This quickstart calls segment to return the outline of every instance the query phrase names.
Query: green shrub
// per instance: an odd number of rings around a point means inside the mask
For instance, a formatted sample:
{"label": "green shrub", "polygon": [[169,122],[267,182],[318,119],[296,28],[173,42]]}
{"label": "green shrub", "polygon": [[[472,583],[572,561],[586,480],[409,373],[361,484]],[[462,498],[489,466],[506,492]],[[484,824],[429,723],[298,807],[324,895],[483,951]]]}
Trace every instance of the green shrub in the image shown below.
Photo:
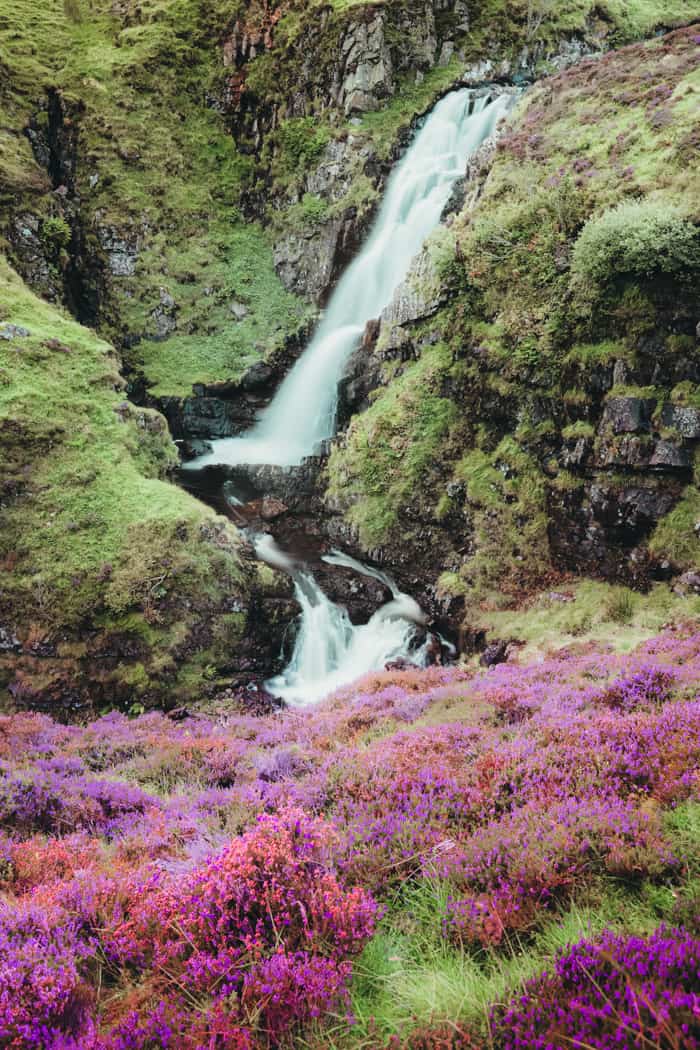
{"label": "green shrub", "polygon": [[573,250],[572,272],[575,283],[603,287],[613,284],[620,277],[650,278],[663,274],[675,277],[689,276],[694,271],[700,271],[700,230],[677,209],[660,201],[639,200],[623,202],[587,222],[577,240]]}
{"label": "green shrub", "polygon": [[69,224],[62,216],[46,218],[42,224],[42,238],[47,247],[53,252],[57,254],[61,251],[67,249],[71,238],[71,230]]}
{"label": "green shrub", "polygon": [[318,124],[317,120],[311,116],[288,120],[279,127],[278,138],[282,150],[285,167],[292,173],[302,170],[310,166],[313,161],[319,157],[329,140],[330,136],[328,128]]}

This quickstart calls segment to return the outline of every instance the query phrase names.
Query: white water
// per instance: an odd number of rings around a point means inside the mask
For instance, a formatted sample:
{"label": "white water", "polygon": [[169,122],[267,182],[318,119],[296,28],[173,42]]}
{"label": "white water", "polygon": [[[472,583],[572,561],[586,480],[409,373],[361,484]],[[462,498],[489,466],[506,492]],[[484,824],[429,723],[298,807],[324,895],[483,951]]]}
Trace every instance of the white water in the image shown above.
{"label": "white water", "polygon": [[[425,623],[427,619],[411,596],[403,594],[391,583],[395,597],[375,613],[367,624],[356,626],[352,624],[345,608],[329,600],[310,573],[299,572],[294,574],[296,598],[301,607],[300,626],[296,637],[292,658],[283,672],[266,683],[266,689],[292,706],[304,706],[318,701],[337,689],[372,671],[381,670],[391,661],[402,660],[421,667],[425,662],[430,639],[419,647],[415,644],[417,633],[414,621]],[[369,574],[363,565],[362,572]]]}
{"label": "white water", "polygon": [[[385,197],[367,243],[342,277],[314,337],[255,426],[243,437],[213,441],[213,451],[186,465],[195,470],[210,464],[248,464],[297,465],[335,432],[338,383],[368,321],[381,316],[428,235],[438,223],[456,180],[464,174],[468,158],[494,130],[511,103],[509,96],[475,98],[467,89],[447,95],[432,111],[388,183]],[[426,664],[436,636],[423,634],[428,618],[415,600],[402,592],[388,576],[334,550],[325,561],[374,578],[386,586],[393,597],[375,612],[366,625],[353,625],[345,608],[328,600],[311,573],[281,549],[269,535],[251,536],[257,557],[292,576],[301,615],[292,658],[283,672],[265,684],[271,693],[296,706],[313,703],[371,671],[381,670],[391,661],[405,661],[418,666]]]}
{"label": "white water", "polygon": [[358,344],[368,321],[379,317],[406,276],[413,259],[439,221],[456,180],[464,175],[468,158],[492,132],[511,102],[507,94],[490,101],[464,89],[448,95],[437,104],[388,182],[384,200],[368,240],[337,285],[324,316],[309,346],[284,380],[259,422],[243,437],[213,441],[213,451],[186,464],[194,470],[210,464],[254,464],[295,465],[315,451],[320,442],[334,435],[338,385],[349,357]]}

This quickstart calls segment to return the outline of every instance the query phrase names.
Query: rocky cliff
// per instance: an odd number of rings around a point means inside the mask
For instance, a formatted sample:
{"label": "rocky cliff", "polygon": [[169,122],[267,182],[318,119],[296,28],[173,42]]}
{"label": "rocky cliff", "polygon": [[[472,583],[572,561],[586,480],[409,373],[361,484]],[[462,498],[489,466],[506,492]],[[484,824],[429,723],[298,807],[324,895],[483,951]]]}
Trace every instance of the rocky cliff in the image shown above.
{"label": "rocky cliff", "polygon": [[439,587],[445,597],[462,595],[470,615],[539,587],[550,572],[589,574],[647,589],[653,581],[682,577],[681,588],[695,590],[700,556],[700,512],[696,484],[700,415],[698,406],[700,234],[698,230],[697,121],[698,29],[692,26],[655,41],[587,60],[527,91],[509,127],[475,159],[464,186],[464,204],[434,236],[354,362],[345,383],[346,416],[359,409],[330,457],[330,507],[343,510],[364,548],[412,565],[422,560],[443,572]]}

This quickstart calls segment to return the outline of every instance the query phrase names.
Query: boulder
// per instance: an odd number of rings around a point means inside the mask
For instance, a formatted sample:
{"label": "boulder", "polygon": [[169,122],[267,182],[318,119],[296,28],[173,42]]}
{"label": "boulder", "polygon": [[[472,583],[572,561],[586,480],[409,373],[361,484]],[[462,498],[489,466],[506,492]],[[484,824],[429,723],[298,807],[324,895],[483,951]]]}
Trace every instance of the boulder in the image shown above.
{"label": "boulder", "polygon": [[668,402],[662,409],[661,420],[664,426],[674,429],[682,438],[693,439],[700,439],[700,408],[691,406],[677,405]]}
{"label": "boulder", "polygon": [[606,400],[601,426],[611,429],[614,434],[635,433],[649,432],[651,428],[651,420],[656,404],[656,399],[622,396],[608,398],[607,402]]}
{"label": "boulder", "polygon": [[189,461],[213,451],[213,447],[210,442],[202,439],[196,439],[192,440],[183,440],[178,443],[179,451],[183,461]]}
{"label": "boulder", "polygon": [[660,440],[656,444],[649,462],[649,467],[664,470],[691,470],[692,464],[690,452],[678,445],[666,440]]}
{"label": "boulder", "polygon": [[8,322],[0,324],[0,339],[11,341],[17,338],[25,338],[30,335],[30,331],[24,327],[9,323]]}

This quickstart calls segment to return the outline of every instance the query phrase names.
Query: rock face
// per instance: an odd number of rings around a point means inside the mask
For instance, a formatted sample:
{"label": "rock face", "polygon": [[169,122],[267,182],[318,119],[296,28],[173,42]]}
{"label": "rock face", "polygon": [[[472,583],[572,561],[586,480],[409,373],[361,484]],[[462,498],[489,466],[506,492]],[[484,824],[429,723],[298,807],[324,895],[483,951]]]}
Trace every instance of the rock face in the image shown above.
{"label": "rock face", "polygon": [[[691,525],[700,518],[693,480],[699,449],[697,298],[691,290],[700,265],[700,254],[674,282],[642,277],[607,287],[602,305],[593,296],[577,317],[568,284],[578,226],[567,231],[544,218],[571,169],[572,206],[589,215],[599,176],[586,157],[586,137],[549,128],[583,98],[616,129],[615,77],[631,88],[637,77],[656,82],[655,48],[680,80],[690,71],[691,30],[682,30],[661,42],[592,62],[543,84],[519,124],[472,159],[465,183],[447,208],[446,221],[454,231],[454,261],[439,276],[429,264],[430,247],[419,258],[375,330],[369,328],[341,386],[341,419],[349,425],[331,453],[329,510],[344,519],[347,537],[397,573],[411,565],[420,577],[444,575],[446,590],[480,597],[505,586],[515,596],[539,585],[547,572],[572,572],[625,582],[642,589],[700,562],[700,545]],[[535,222],[525,202],[514,212],[522,163],[531,165],[527,191],[541,209]],[[553,142],[569,157],[569,166],[545,175]],[[443,412],[449,421],[441,440],[433,442],[429,427]],[[609,130],[613,169],[626,143]],[[408,493],[401,479],[411,462],[422,464]],[[684,116],[668,112],[664,128],[679,122],[678,138],[684,134]],[[671,177],[682,180],[680,161]],[[670,172],[657,172],[663,186]]]}
{"label": "rock face", "polygon": [[276,270],[285,287],[290,291],[308,298],[317,304],[322,301],[334,276],[340,268],[339,258],[346,258],[351,254],[348,242],[354,242],[355,233],[351,219],[338,218],[301,231],[290,231],[276,241],[274,249],[274,261]]}

